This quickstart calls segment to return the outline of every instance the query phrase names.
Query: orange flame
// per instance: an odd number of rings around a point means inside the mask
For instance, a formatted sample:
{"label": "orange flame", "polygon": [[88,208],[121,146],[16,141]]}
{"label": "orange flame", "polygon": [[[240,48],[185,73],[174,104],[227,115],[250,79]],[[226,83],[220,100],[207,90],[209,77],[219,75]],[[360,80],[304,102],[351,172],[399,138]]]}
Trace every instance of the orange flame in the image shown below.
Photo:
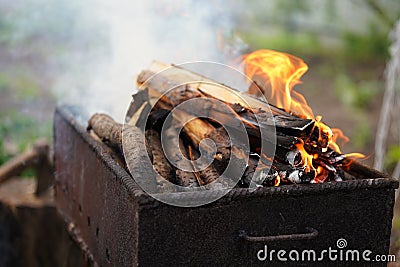
{"label": "orange flame", "polygon": [[312,163],[313,157],[313,155],[311,155],[305,150],[304,145],[303,143],[297,143],[296,146],[300,153],[302,157],[303,161],[303,167],[305,167],[306,172],[308,172],[312,170],[315,170]]}
{"label": "orange flame", "polygon": [[[303,60],[292,55],[271,50],[264,49],[253,52],[242,57],[245,74],[257,84],[252,84],[249,89],[248,93],[257,95],[260,91],[277,107],[283,109],[288,113],[293,114],[300,117],[314,120],[316,126],[319,130],[319,134],[318,143],[325,152],[328,146],[335,151],[341,153],[338,142],[343,144],[349,140],[340,129],[332,128],[321,122],[322,116],[315,117],[311,108],[307,103],[303,95],[293,90],[294,85],[301,83],[300,78],[308,69],[308,67]],[[300,151],[306,171],[316,171],[316,182],[322,182],[328,177],[328,172],[319,165],[316,170],[313,165],[313,159],[315,155],[309,154],[304,147],[304,143],[300,143],[295,146]],[[347,154],[347,158],[356,158],[364,157],[361,153]],[[259,90],[254,90],[256,86]]]}
{"label": "orange flame", "polygon": [[[246,55],[242,56],[245,74],[259,85],[269,101],[273,102],[276,106],[283,109],[289,113],[294,113],[298,116],[314,120],[316,125],[320,130],[319,137],[319,141],[327,140],[329,147],[340,153],[338,142],[343,144],[349,140],[340,129],[332,128],[321,122],[322,116],[314,116],[313,112],[303,95],[293,90],[294,85],[301,83],[300,78],[308,69],[307,64],[301,59],[292,55],[276,51],[266,49],[262,49]],[[325,135],[327,138],[323,140],[322,135]]]}
{"label": "orange flame", "polygon": [[308,70],[308,66],[301,59],[291,55],[271,50],[263,49],[243,56],[243,62],[245,65],[245,74],[253,80],[258,82],[263,89],[269,88],[271,90],[265,90],[270,93],[271,99],[277,107],[282,108],[287,112],[293,112],[299,115],[305,116],[307,118],[314,118],[312,110],[308,105],[303,95],[293,90],[294,85],[301,83],[300,79],[303,74]]}
{"label": "orange flame", "polygon": [[[327,142],[328,142],[327,146],[332,145],[333,137],[333,132],[331,128],[322,122],[321,123],[322,116],[316,116],[315,121],[316,126],[319,128],[319,133],[318,142],[323,142],[324,140],[325,139],[321,136],[323,135],[327,136]],[[336,143],[335,145],[337,146]]]}
{"label": "orange flame", "polygon": [[364,159],[367,157],[364,154],[360,153],[347,153],[349,154],[345,154],[347,161],[347,163],[343,165],[346,167],[347,167],[353,163],[353,161],[357,160],[358,159]]}
{"label": "orange flame", "polygon": [[318,166],[316,171],[317,173],[316,177],[315,177],[314,181],[318,183],[323,183],[328,178],[329,172],[321,166]]}
{"label": "orange flame", "polygon": [[274,182],[274,186],[279,186],[280,185],[280,181],[281,181],[279,174],[275,179]]}
{"label": "orange flame", "polygon": [[343,134],[342,130],[337,128],[332,128],[331,131],[332,129],[333,136],[331,144],[331,148],[335,151],[339,153],[341,153],[338,142],[340,142],[342,146],[349,141],[349,138]]}

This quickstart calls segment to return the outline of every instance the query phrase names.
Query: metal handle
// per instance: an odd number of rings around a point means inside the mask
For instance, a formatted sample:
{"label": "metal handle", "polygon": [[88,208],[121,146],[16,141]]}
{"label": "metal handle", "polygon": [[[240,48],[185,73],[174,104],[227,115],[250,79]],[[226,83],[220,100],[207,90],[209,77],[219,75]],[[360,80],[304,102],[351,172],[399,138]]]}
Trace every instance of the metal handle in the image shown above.
{"label": "metal handle", "polygon": [[287,241],[300,240],[308,240],[316,238],[318,235],[318,231],[315,229],[310,227],[306,227],[306,229],[307,233],[297,234],[280,235],[272,236],[249,236],[245,230],[243,230],[239,231],[239,237],[243,239],[244,240],[251,242],[263,242],[280,241],[289,240]]}

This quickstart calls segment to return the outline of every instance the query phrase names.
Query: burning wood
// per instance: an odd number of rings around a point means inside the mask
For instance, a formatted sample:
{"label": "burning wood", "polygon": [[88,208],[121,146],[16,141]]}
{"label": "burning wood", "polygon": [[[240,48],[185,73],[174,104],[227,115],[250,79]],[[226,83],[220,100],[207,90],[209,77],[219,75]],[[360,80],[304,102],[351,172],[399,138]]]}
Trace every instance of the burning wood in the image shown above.
{"label": "burning wood", "polygon": [[[221,176],[228,178],[241,174],[237,187],[260,186],[277,186],[281,184],[302,183],[315,183],[344,180],[343,169],[350,165],[350,155],[341,154],[336,142],[338,130],[330,128],[322,122],[320,116],[315,117],[302,96],[291,89],[306,70],[305,63],[294,57],[265,50],[245,56],[246,73],[256,82],[251,85],[247,94],[238,91],[177,66],[169,66],[159,62],[154,62],[149,69],[142,71],[137,78],[139,92],[135,95],[127,115],[127,129],[134,127],[136,145],[130,144],[131,149],[137,150],[138,125],[144,123],[147,147],[156,175],[155,180],[161,193],[174,191],[168,186],[172,183],[188,188],[211,185],[221,188],[228,188],[234,186],[233,181],[217,179]],[[121,126],[108,117],[95,114],[89,122],[89,129],[93,129],[102,139],[118,150],[122,151]],[[266,65],[265,60],[273,60],[284,65],[282,57],[292,64],[286,69],[277,73],[270,62]],[[260,97],[260,92],[274,94],[276,106],[268,103]],[[204,169],[193,163],[198,159],[203,157],[211,162]],[[271,92],[270,86],[278,86],[283,92]],[[173,122],[168,126],[163,125],[170,116]],[[133,153],[124,147],[125,158]],[[184,108],[180,108],[194,99],[196,104],[191,103]],[[203,141],[210,139],[215,146]],[[244,134],[239,131],[244,128]]]}

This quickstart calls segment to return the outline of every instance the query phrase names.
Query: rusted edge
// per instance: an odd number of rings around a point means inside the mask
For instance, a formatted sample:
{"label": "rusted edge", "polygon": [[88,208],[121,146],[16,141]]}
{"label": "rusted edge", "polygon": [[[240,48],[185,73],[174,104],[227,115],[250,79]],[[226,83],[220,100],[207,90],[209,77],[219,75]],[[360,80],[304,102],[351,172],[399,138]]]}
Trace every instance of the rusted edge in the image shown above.
{"label": "rusted edge", "polygon": [[[218,204],[223,204],[244,198],[261,197],[277,195],[284,196],[319,194],[325,194],[329,192],[343,191],[347,192],[362,189],[377,189],[384,188],[393,190],[399,188],[399,182],[393,178],[389,178],[384,174],[363,165],[359,163],[355,163],[356,169],[372,179],[362,179],[323,183],[319,184],[302,184],[284,185],[276,187],[263,187],[255,190],[242,188],[234,189],[229,192],[223,197],[215,202]],[[85,127],[78,123],[71,111],[69,106],[57,107],[56,113],[68,121],[71,126],[77,131],[86,143],[91,147],[98,157],[102,159],[107,167],[117,176],[121,178],[120,181],[134,200],[138,202],[140,209],[152,208],[157,206],[161,203],[154,198],[150,197],[138,186],[130,175],[114,161],[114,160],[107,152],[102,143],[95,140],[86,132]],[[191,199],[208,198],[216,194],[221,194],[216,190],[206,190],[199,192],[190,192],[166,193],[167,197],[175,200],[180,199],[185,199],[185,203]]]}
{"label": "rusted edge", "polygon": [[90,251],[89,247],[81,236],[81,235],[78,229],[76,228],[74,223],[70,222],[66,222],[67,224],[67,230],[72,239],[78,244],[82,251],[83,255],[94,267],[98,267],[98,265],[94,258],[93,254]]}
{"label": "rusted edge", "polygon": [[67,106],[61,106],[56,108],[56,114],[60,116],[65,119],[71,127],[72,127],[77,131],[79,135],[90,147],[95,153],[98,158],[104,161],[106,167],[118,177],[122,185],[126,188],[129,195],[135,200],[139,201],[143,198],[149,198],[148,194],[145,194],[135,182],[131,176],[121,167],[119,166],[107,151],[104,144],[96,140],[89,135],[86,130],[82,123],[77,120],[74,115],[72,109],[75,109],[75,107]]}
{"label": "rusted edge", "polygon": [[[210,204],[211,205],[217,204],[217,205],[229,203],[233,201],[240,201],[251,198],[259,198],[275,196],[284,197],[282,198],[304,195],[318,195],[336,192],[349,192],[364,189],[386,189],[393,190],[398,188],[399,182],[396,180],[389,178],[373,178],[375,179],[353,180],[329,183],[313,184],[302,184],[284,185],[276,187],[264,187],[254,190],[242,188],[233,189],[220,199],[215,202]],[[209,197],[216,193],[215,190],[206,190],[208,191],[194,192],[171,193],[169,197],[175,200],[180,198],[184,199],[187,204],[190,199]],[[153,199],[152,201],[141,202],[141,209],[157,207],[160,203]]]}

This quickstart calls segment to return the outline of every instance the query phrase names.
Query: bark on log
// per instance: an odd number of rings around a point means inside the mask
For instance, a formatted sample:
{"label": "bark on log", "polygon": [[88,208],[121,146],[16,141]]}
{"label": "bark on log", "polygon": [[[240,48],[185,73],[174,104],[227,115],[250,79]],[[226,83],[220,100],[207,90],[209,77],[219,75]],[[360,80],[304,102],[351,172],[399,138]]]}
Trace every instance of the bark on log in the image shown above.
{"label": "bark on log", "polygon": [[174,192],[173,188],[169,182],[172,182],[174,179],[174,172],[175,172],[173,168],[168,161],[164,154],[160,138],[160,134],[156,131],[152,129],[148,129],[146,132],[146,139],[149,144],[148,147],[151,151],[148,152],[152,154],[152,161],[153,167],[156,172],[156,179],[159,192]]}
{"label": "bark on log", "polygon": [[[199,97],[203,95],[214,98],[233,105],[238,104],[244,108],[251,109],[256,108],[263,111],[271,111],[273,116],[279,116],[274,120],[277,124],[279,131],[286,134],[312,136],[310,140],[325,149],[329,144],[330,137],[325,135],[318,126],[314,125],[314,120],[299,118],[263,101],[233,89],[221,84],[216,85],[216,82],[177,66],[171,66],[158,62],[154,62],[149,69],[142,72],[138,77],[137,82],[140,87],[144,84],[149,90],[149,94],[154,96],[154,99],[158,99],[162,94],[173,88],[179,93],[170,96],[170,105],[174,106],[180,101],[173,96],[178,96],[182,92],[188,96],[183,96],[179,97],[183,100],[190,98],[188,94],[197,95],[191,97]],[[279,125],[284,126],[287,120],[292,127],[283,127],[279,129]],[[310,133],[311,130],[318,132],[317,139],[315,135]],[[158,74],[148,81],[149,77],[155,74]],[[169,67],[169,69],[159,74],[159,72]],[[259,127],[265,127],[262,125],[256,125]],[[283,119],[283,123],[279,122]]]}
{"label": "bark on log", "polygon": [[96,113],[89,119],[88,123],[87,130],[93,132],[93,137],[99,139],[99,141],[103,142],[107,145],[108,151],[115,161],[122,167],[128,171],[125,161],[123,153],[122,142],[122,124],[118,123],[112,118],[108,114]]}
{"label": "bark on log", "polygon": [[122,140],[123,142],[124,153],[127,165],[130,173],[137,183],[151,193],[157,192],[156,175],[148,155],[146,146],[145,137],[141,130],[135,126],[125,124],[123,128],[123,134],[124,136]]}
{"label": "bark on log", "polygon": [[179,134],[173,126],[172,126],[165,130],[166,137],[165,144],[165,149],[169,159],[176,164],[175,175],[175,179],[174,183],[181,186],[188,187],[195,187],[199,186],[196,178],[193,172],[184,171],[192,167],[184,164],[184,157],[188,160],[188,154],[184,147],[183,142],[179,137]]}
{"label": "bark on log", "polygon": [[88,123],[87,130],[93,130],[99,137],[99,138],[109,146],[117,149],[122,152],[122,128],[123,128],[122,124],[117,123],[113,118],[106,114],[96,113],[90,118]]}

